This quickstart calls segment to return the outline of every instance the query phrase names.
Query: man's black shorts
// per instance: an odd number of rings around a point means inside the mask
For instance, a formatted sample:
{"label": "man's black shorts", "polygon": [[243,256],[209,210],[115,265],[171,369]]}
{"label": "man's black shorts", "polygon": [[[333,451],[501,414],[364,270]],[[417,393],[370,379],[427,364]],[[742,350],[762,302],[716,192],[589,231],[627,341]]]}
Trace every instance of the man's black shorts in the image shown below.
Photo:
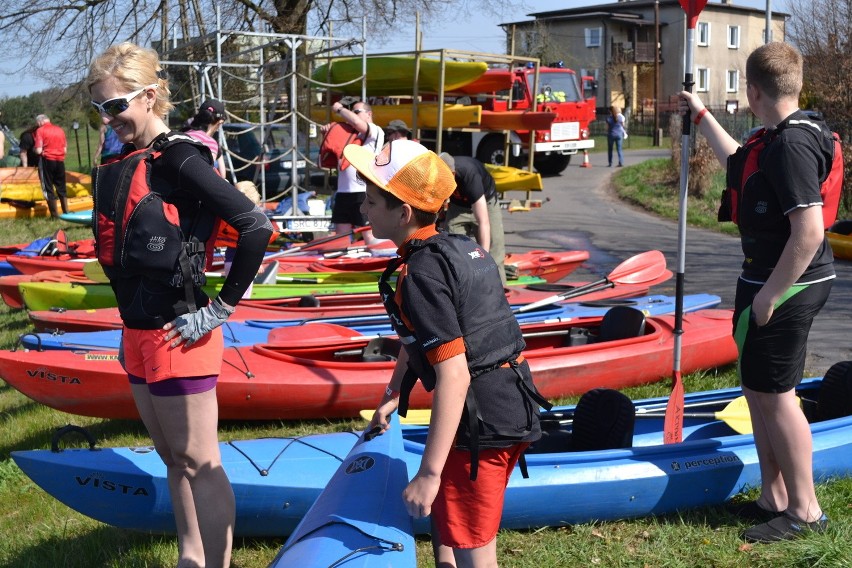
{"label": "man's black shorts", "polygon": [[331,219],[331,223],[344,223],[349,224],[355,227],[361,227],[369,224],[366,216],[362,214],[360,209],[361,205],[366,199],[366,192],[342,193],[337,192],[335,195]]}
{"label": "man's black shorts", "polygon": [[738,369],[742,385],[754,391],[769,393],[782,393],[791,390],[802,380],[805,364],[807,340],[813,319],[827,301],[833,279],[802,286],[793,286],[776,307],[768,323],[760,328],[754,324],[751,309],[752,301],[763,285],[750,283],[740,279],[737,286],[734,317],[734,335],[739,351]]}

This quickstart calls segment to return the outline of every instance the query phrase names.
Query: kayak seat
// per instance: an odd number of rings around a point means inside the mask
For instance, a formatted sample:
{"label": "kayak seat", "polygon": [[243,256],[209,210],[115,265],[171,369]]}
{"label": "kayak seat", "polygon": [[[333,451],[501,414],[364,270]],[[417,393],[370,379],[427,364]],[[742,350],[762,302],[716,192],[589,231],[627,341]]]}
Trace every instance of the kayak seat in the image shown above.
{"label": "kayak seat", "polygon": [[320,307],[320,300],[313,295],[306,295],[299,298],[298,307]]}
{"label": "kayak seat", "polygon": [[542,437],[531,444],[526,453],[533,454],[564,453],[574,451],[589,451],[626,448],[632,447],[635,417],[635,407],[627,396],[617,390],[598,388],[589,391],[580,398],[574,412],[571,431],[563,427],[559,419],[549,416],[546,412],[542,414],[541,425]]}
{"label": "kayak seat", "polygon": [[635,409],[631,400],[625,395],[617,390],[602,388],[595,388],[583,394],[575,408],[573,424],[572,443],[572,451],[589,451],[610,449],[627,448],[632,447],[635,417]]}
{"label": "kayak seat", "polygon": [[630,306],[614,306],[608,310],[602,319],[598,335],[596,342],[603,342],[644,336],[646,323],[645,316],[642,311]]}
{"label": "kayak seat", "polygon": [[817,400],[816,421],[836,419],[852,415],[852,361],[837,362],[825,373]]}
{"label": "kayak seat", "polygon": [[385,337],[378,337],[370,340],[364,348],[362,354],[362,361],[367,362],[397,361],[402,345],[398,339]]}

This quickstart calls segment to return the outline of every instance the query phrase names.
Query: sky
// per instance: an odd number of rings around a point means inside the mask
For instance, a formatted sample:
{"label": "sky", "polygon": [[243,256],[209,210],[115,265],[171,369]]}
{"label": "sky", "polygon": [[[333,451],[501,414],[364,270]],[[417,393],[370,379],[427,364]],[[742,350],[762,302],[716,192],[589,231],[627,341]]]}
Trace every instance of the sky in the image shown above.
{"label": "sky", "polygon": [[[458,18],[454,21],[437,23],[423,27],[423,49],[437,49],[442,48],[492,53],[505,53],[505,36],[498,24],[505,22],[530,20],[526,15],[530,13],[608,3],[604,0],[519,0],[519,4],[523,3],[523,8],[500,14],[483,13],[469,18]],[[0,98],[23,96],[50,86],[37,77],[10,73],[18,66],[5,59],[0,59]],[[414,29],[409,34],[399,33],[395,35],[393,40],[380,44],[371,42],[368,38],[368,52],[385,52],[410,51],[414,49]],[[736,5],[765,8],[767,0],[730,0]],[[786,0],[770,0],[773,10],[783,11]],[[719,0],[709,0],[715,3]]]}

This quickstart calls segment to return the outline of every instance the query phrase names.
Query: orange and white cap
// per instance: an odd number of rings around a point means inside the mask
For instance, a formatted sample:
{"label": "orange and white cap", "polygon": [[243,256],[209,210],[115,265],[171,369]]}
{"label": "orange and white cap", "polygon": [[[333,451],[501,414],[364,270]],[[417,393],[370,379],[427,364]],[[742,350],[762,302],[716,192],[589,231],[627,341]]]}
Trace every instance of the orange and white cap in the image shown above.
{"label": "orange and white cap", "polygon": [[376,156],[369,148],[351,144],[346,146],[343,152],[344,156],[363,177],[380,188],[391,193],[402,201],[418,209],[429,212],[438,212],[456,188],[454,175],[438,155],[416,142],[400,139],[386,144]]}

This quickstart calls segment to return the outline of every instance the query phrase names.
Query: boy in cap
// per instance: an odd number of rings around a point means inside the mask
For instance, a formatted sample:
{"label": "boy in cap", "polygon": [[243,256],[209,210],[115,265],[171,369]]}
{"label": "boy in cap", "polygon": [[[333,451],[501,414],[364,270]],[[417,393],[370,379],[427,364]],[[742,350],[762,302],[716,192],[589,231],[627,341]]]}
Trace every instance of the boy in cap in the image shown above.
{"label": "boy in cap", "polygon": [[[378,237],[391,239],[398,247],[399,258],[389,264],[379,283],[385,308],[403,345],[392,378],[369,426],[388,427],[387,417],[396,409],[404,416],[410,391],[419,378],[428,392],[434,390],[430,427],[420,468],[402,495],[409,513],[417,519],[431,514],[436,565],[496,566],[496,539],[507,481],[526,446],[540,437],[539,405],[550,406],[533,385],[528,365],[521,354],[526,344],[506,299],[494,259],[467,237],[436,231],[436,214],[456,187],[452,172],[438,156],[414,141],[397,140],[387,144],[377,156],[365,148],[349,144],[343,153],[367,184],[367,196],[362,208]],[[387,280],[398,269],[397,287],[394,291]]]}

